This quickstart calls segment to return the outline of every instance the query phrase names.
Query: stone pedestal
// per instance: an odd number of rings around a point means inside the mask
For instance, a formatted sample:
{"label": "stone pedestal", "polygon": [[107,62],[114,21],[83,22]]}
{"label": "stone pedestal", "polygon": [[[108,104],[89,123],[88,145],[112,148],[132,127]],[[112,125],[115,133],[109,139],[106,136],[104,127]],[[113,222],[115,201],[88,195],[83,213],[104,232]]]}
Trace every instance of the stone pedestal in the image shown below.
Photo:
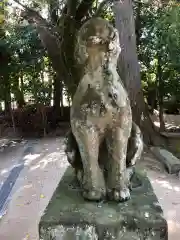
{"label": "stone pedestal", "polygon": [[151,150],[154,155],[164,164],[169,174],[174,174],[180,172],[180,160],[176,157],[170,152],[165,149],[158,147],[151,147]]}
{"label": "stone pedestal", "polygon": [[125,203],[107,202],[96,203],[85,201],[81,195],[80,190],[74,176],[71,166],[66,172],[44,213],[39,224],[39,232],[40,240],[109,240],[113,239],[118,240],[168,240],[167,229],[167,223],[163,216],[163,213],[149,181],[145,174],[140,170],[136,170],[136,176],[133,181],[133,187],[131,194],[131,200]]}

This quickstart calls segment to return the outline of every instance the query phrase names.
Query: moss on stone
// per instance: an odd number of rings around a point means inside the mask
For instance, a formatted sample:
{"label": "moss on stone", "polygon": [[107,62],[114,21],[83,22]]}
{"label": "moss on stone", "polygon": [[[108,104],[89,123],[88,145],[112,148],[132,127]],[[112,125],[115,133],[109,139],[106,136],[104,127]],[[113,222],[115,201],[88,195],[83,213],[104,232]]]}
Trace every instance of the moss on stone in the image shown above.
{"label": "moss on stone", "polygon": [[55,192],[41,219],[39,226],[40,239],[47,240],[58,239],[56,240],[91,239],[97,239],[102,240],[109,239],[126,240],[124,239],[154,240],[167,239],[167,224],[165,219],[164,219],[162,210],[154,193],[150,183],[144,172],[140,169],[136,170],[136,174],[133,180],[134,186],[131,195],[131,200],[126,202],[117,204],[116,202],[88,202],[83,199],[82,195],[74,176],[73,169],[70,167],[66,172]]}

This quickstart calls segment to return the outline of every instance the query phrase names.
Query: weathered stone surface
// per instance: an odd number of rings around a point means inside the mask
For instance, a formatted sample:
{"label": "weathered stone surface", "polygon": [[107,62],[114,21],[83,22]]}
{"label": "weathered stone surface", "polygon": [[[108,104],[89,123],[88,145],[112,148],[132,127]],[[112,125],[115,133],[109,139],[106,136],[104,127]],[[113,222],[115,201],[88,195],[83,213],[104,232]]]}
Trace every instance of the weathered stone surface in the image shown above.
{"label": "weathered stone surface", "polygon": [[151,150],[154,155],[164,164],[168,172],[168,173],[172,174],[177,173],[180,171],[180,160],[176,157],[170,152],[165,149],[158,147],[151,147]]}
{"label": "weathered stone surface", "polygon": [[162,135],[169,138],[179,138],[180,140],[180,133],[178,132],[161,132],[161,136]]}
{"label": "weathered stone surface", "polygon": [[[143,148],[143,145],[140,128],[132,121],[132,113],[128,94],[117,71],[117,62],[121,50],[119,40],[119,33],[107,20],[100,18],[92,18],[83,24],[77,34],[77,41],[75,45],[75,56],[78,63],[81,74],[78,86],[72,100],[70,115],[71,131],[73,132],[69,136],[74,144],[69,144],[68,160],[76,170],[77,176],[83,189],[82,194],[85,199],[93,201],[102,200],[107,194],[109,198],[118,202],[130,199],[129,182],[127,178],[127,165],[134,165],[138,159],[140,159]],[[108,153],[105,158],[101,158],[100,148]],[[76,159],[80,162],[76,165]],[[76,158],[77,154],[81,156]]]}
{"label": "weathered stone surface", "polygon": [[136,170],[137,174],[133,181],[133,189],[131,195],[131,199],[127,202],[117,204],[117,202],[100,202],[98,203],[85,201],[82,196],[74,176],[72,168],[69,168],[62,179],[41,219],[39,226],[40,240],[80,240],[78,239],[86,240],[109,240],[113,239],[120,240],[167,240],[167,223],[163,216],[163,212],[153,191],[150,183],[145,174],[140,170]]}

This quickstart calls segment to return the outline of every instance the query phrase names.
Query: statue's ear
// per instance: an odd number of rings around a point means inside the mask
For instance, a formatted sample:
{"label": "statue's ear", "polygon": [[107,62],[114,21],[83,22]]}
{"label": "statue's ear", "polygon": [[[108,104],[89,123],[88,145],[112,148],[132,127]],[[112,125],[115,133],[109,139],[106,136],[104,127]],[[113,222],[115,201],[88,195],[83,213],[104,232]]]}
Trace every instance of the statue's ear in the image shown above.
{"label": "statue's ear", "polygon": [[109,37],[110,39],[114,39],[115,37],[115,29],[111,26],[109,26]]}
{"label": "statue's ear", "polygon": [[87,41],[82,40],[81,36],[78,34],[76,38],[75,49],[74,55],[75,53],[75,59],[76,59],[78,64],[80,65],[84,65],[84,64],[86,61],[88,57],[86,42]]}

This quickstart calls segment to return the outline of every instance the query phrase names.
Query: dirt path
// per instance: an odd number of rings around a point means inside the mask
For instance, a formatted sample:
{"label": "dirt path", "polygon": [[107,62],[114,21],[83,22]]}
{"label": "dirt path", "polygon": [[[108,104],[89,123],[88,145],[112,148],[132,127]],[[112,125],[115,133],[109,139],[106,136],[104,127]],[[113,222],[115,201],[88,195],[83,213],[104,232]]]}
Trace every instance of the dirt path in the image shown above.
{"label": "dirt path", "polygon": [[[27,154],[24,159],[25,161],[25,165],[19,176],[13,189],[14,193],[11,202],[10,202],[7,214],[3,217],[0,223],[0,240],[38,240],[38,223],[42,214],[52,195],[60,179],[63,175],[68,165],[63,151],[63,147],[62,143],[63,139],[59,138],[54,138],[52,139],[48,139],[40,140],[34,147],[33,154]],[[144,166],[147,170],[148,175],[151,181],[157,196],[164,210],[164,213],[167,219],[169,227],[169,240],[179,240],[180,238],[180,181],[178,177],[166,174],[161,164],[155,161],[154,157],[147,153],[144,158],[144,159],[140,164]]]}
{"label": "dirt path", "polygon": [[55,189],[67,166],[66,158],[65,160],[64,155],[60,146],[62,147],[62,139],[47,139],[41,141],[34,147],[33,154],[29,154],[25,156],[25,166],[18,179],[14,187],[16,190],[13,196],[9,206],[7,214],[2,218],[0,226],[0,240],[14,240],[29,239],[33,240],[38,239],[38,224],[40,217],[42,213],[53,193]]}
{"label": "dirt path", "polygon": [[[20,143],[22,144],[14,144],[13,146],[5,148],[3,151],[1,148],[0,155],[0,184],[2,185],[4,181],[7,177],[12,168],[15,166],[21,157],[25,148],[25,142]],[[0,140],[0,146],[2,142]]]}
{"label": "dirt path", "polygon": [[163,165],[155,159],[153,155],[146,153],[140,164],[141,165],[142,165],[146,168],[148,176],[154,189],[156,195],[164,212],[164,215],[168,223],[168,226],[169,240],[179,240],[180,238],[180,180],[179,176],[175,175],[169,175],[164,169]]}
{"label": "dirt path", "polygon": [[162,207],[164,211],[164,214],[166,218],[168,223],[169,239],[170,240],[179,240],[180,238],[180,180],[175,177],[171,176],[171,177],[167,176],[167,174],[159,174],[156,172],[152,171],[148,171],[148,175],[151,180],[152,185]]}

